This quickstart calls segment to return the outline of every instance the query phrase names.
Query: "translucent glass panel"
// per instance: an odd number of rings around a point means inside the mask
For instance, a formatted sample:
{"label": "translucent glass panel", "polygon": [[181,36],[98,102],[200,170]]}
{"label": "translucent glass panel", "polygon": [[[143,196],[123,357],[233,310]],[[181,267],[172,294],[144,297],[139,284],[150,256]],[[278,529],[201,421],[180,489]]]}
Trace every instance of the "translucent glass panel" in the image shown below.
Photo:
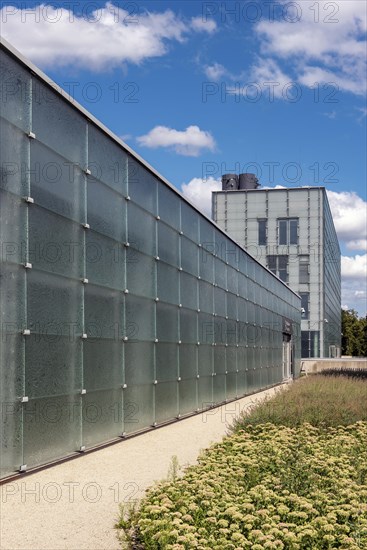
{"label": "translucent glass panel", "polygon": [[30,398],[39,398],[48,397],[52,399],[56,396],[79,393],[82,388],[82,340],[76,336],[63,336],[56,334],[48,334],[45,332],[41,334],[32,334],[25,339],[25,355],[26,359],[25,380],[25,390],[24,394]]}
{"label": "translucent glass panel", "polygon": [[128,155],[112,139],[105,135],[94,125],[90,124],[88,128],[88,167],[92,174],[92,177],[102,182],[123,196],[127,195],[128,161]]}
{"label": "translucent glass panel", "polygon": [[198,384],[198,409],[204,409],[213,403],[213,396],[214,350],[214,346],[201,344],[198,348],[198,371],[199,375]]}
{"label": "translucent glass panel", "polygon": [[227,273],[226,264],[222,261],[216,258],[215,259],[214,265],[215,273],[215,283],[220,287],[224,289],[227,289]]}
{"label": "translucent glass panel", "polygon": [[178,342],[178,310],[177,306],[170,305],[159,302],[156,307],[156,326],[157,328],[156,333],[158,341],[174,342]]}
{"label": "translucent glass panel", "polygon": [[140,341],[152,341],[156,338],[155,315],[155,302],[151,300],[134,296],[128,293],[125,300],[126,315],[125,322],[126,330],[127,334],[131,334],[132,339]]}
{"label": "translucent glass panel", "polygon": [[[174,293],[172,289],[167,290],[167,279],[164,279],[161,273],[159,277],[159,288],[157,293],[157,285],[156,281],[157,277],[156,273],[156,269],[161,267],[160,263],[156,261],[154,257],[142,253],[129,246],[126,253],[126,269],[127,277],[126,286],[130,293],[142,296],[154,298],[158,295],[162,295],[162,299],[164,299],[162,292],[167,294],[171,292]],[[171,283],[176,287],[178,286],[176,280]],[[178,294],[178,290],[177,288],[176,294]]]}
{"label": "translucent glass panel", "polygon": [[30,399],[24,406],[23,413],[24,417],[23,424],[23,463],[29,467],[36,466],[58,459],[62,458],[79,450],[81,446],[81,395],[68,394],[59,396]]}
{"label": "translucent glass panel", "polygon": [[88,392],[82,396],[83,402],[82,444],[87,447],[91,447],[108,441],[120,436],[123,432],[123,412],[122,387],[116,389],[100,390]]}
{"label": "translucent glass panel", "polygon": [[[89,229],[85,234],[85,260],[86,278],[92,283],[111,288],[122,290],[126,288],[125,275],[125,267],[126,265],[129,273],[130,263],[126,261],[125,250],[121,244]],[[129,250],[128,254],[131,261],[138,260],[138,255],[133,255]]]}
{"label": "translucent glass panel", "polygon": [[29,71],[25,70],[22,66],[1,50],[0,53],[0,78],[1,82],[0,93],[0,109],[1,115],[13,124],[21,129],[25,132],[29,132],[30,128],[31,96],[31,76]]}
{"label": "translucent glass panel", "polygon": [[[184,308],[180,308],[179,313],[180,331],[180,335],[179,340],[184,343],[192,344],[196,344],[199,340],[201,332],[200,329],[200,324],[201,312],[199,315],[195,312]],[[198,329],[198,316],[199,318],[199,332]]]}
{"label": "translucent glass panel", "polygon": [[181,271],[180,276],[180,302],[183,307],[189,308],[194,310],[198,308],[198,282],[197,278]]}
{"label": "translucent glass panel", "polygon": [[128,342],[125,346],[125,361],[124,366],[125,378],[124,382],[126,387],[123,391],[124,431],[128,433],[137,431],[152,425],[154,421],[154,406],[155,356],[154,343],[142,342]]}
{"label": "translucent glass panel", "polygon": [[179,267],[179,236],[176,230],[172,229],[164,224],[159,222],[158,227],[158,255],[160,259],[174,266]]}
{"label": "translucent glass panel", "polygon": [[84,293],[84,330],[87,335],[94,340],[105,339],[115,340],[121,339],[125,333],[124,326],[124,296],[121,292],[110,290],[90,284],[87,284]]}
{"label": "translucent glass panel", "polygon": [[163,262],[157,262],[157,295],[160,300],[177,305],[178,305],[179,301],[179,273],[176,267],[173,267]]}
{"label": "translucent glass panel", "polygon": [[209,282],[215,282],[214,262],[215,258],[213,257],[212,253],[201,246],[199,254],[199,271],[201,278]]}
{"label": "translucent glass panel", "polygon": [[200,221],[200,225],[199,229],[200,235],[200,243],[204,249],[210,251],[208,252],[215,253],[215,245],[214,228],[212,224],[207,220],[201,216]]}
{"label": "translucent glass panel", "polygon": [[24,338],[20,332],[17,332],[17,327],[10,325],[2,325],[1,337],[2,339],[0,351],[0,363],[2,366],[2,382],[0,388],[0,399],[1,403],[14,402],[24,395]]}
{"label": "translucent glass panel", "polygon": [[5,191],[0,188],[0,261],[12,263],[25,263],[27,260],[27,242],[26,238],[27,226],[27,207],[24,201],[20,197],[9,192]]}
{"label": "translucent glass panel", "polygon": [[121,339],[116,334],[115,338],[105,339],[91,337],[86,340],[83,345],[83,387],[88,392],[93,391],[117,388],[121,387],[124,382],[123,355],[124,349],[124,345]]}
{"label": "translucent glass panel", "polygon": [[32,263],[33,267],[47,272],[61,275],[77,279],[82,279],[84,275],[84,231],[81,225],[61,216],[56,216],[48,210],[34,205],[29,210],[28,222],[29,240],[28,262]]}
{"label": "translucent glass panel", "polygon": [[181,226],[180,219],[180,199],[176,193],[163,183],[159,182],[158,185],[158,213],[161,219],[166,223],[172,227],[180,230]]}
{"label": "translucent glass panel", "polygon": [[37,79],[32,79],[32,131],[36,134],[37,140],[48,146],[51,149],[69,161],[69,164],[76,164],[85,170],[87,163],[87,123],[85,118],[48,86]]}
{"label": "translucent glass panel", "polygon": [[199,248],[197,243],[193,242],[183,236],[180,240],[181,248],[181,266],[184,271],[198,277],[198,265],[199,257],[201,261],[201,249]]}
{"label": "translucent glass panel", "polygon": [[214,296],[215,308],[215,312],[216,314],[224,317],[227,315],[226,296],[226,292],[220,288],[216,287],[215,289]]}
{"label": "translucent glass panel", "polygon": [[237,307],[238,303],[238,299],[236,295],[229,292],[226,294],[227,304],[227,309],[228,317],[231,319],[237,320],[238,316],[238,309]]}
{"label": "translucent glass panel", "polygon": [[217,230],[215,230],[215,249],[214,251],[217,257],[221,259],[223,262],[227,262],[228,259],[227,248],[229,251],[230,247],[231,241],[228,240],[222,233]]}
{"label": "translucent glass panel", "polygon": [[218,403],[224,401],[226,397],[226,357],[225,349],[227,349],[222,345],[217,345],[214,349],[214,366],[215,374],[213,377],[213,400]]}
{"label": "translucent glass panel", "polygon": [[12,474],[18,470],[23,463],[23,407],[19,400],[7,399],[1,402],[2,411],[0,429],[0,450],[1,454],[0,469],[0,474],[2,478]]}
{"label": "translucent glass panel", "polygon": [[126,242],[126,201],[124,197],[109,187],[95,179],[89,177],[88,182],[87,194],[88,200],[87,204],[88,214],[88,223],[93,230],[103,235],[122,243]]}
{"label": "translucent glass panel", "polygon": [[0,188],[21,196],[28,196],[29,164],[28,154],[29,148],[29,139],[25,133],[21,130],[0,116],[0,151],[1,155],[0,176]]}
{"label": "translucent glass panel", "polygon": [[158,383],[155,387],[155,422],[158,424],[166,421],[175,418],[179,412],[178,407],[178,396],[179,382],[177,380],[170,382],[164,382]]}
{"label": "translucent glass panel", "polygon": [[62,216],[82,223],[86,221],[86,177],[81,168],[65,160],[61,155],[56,153],[46,145],[36,140],[31,140],[30,145],[30,195],[34,200],[36,204]]}
{"label": "translucent glass panel", "polygon": [[181,202],[181,227],[184,235],[193,241],[198,243],[199,235],[199,224],[200,216],[196,210],[195,210],[189,205],[182,201]]}
{"label": "translucent glass panel", "polygon": [[128,243],[137,250],[153,256],[157,255],[156,221],[154,217],[153,217],[138,206],[130,201],[129,200],[127,213],[128,217]]}
{"label": "translucent glass panel", "polygon": [[227,267],[227,286],[228,290],[234,294],[238,294],[238,272],[234,269],[230,267]]}
{"label": "translucent glass panel", "polygon": [[217,323],[215,324],[215,318],[212,314],[200,312],[198,315],[198,336],[200,342],[204,344],[215,344],[215,332],[217,329]]}
{"label": "translucent glass panel", "polygon": [[175,417],[178,413],[178,347],[177,343],[164,343],[160,342],[155,345],[156,369],[156,377],[157,383],[155,386],[155,421],[158,423],[166,421]]}
{"label": "translucent glass panel", "polygon": [[128,193],[131,199],[145,209],[155,216],[157,213],[157,179],[135,159],[129,155],[128,158]]}
{"label": "translucent glass panel", "polygon": [[199,306],[201,311],[209,313],[214,313],[214,288],[213,284],[203,281],[199,281]]}
{"label": "translucent glass panel", "polygon": [[83,296],[83,290],[81,282],[69,280],[59,276],[34,270],[30,270],[27,276],[27,327],[32,333],[39,334],[57,335],[58,336],[81,335],[83,326],[82,302]]}
{"label": "translucent glass panel", "polygon": [[197,357],[199,346],[191,345],[185,345],[181,345],[179,350],[180,358],[180,377],[181,379],[178,387],[179,393],[179,413],[182,414],[193,412],[198,408],[197,397],[197,383],[199,379],[197,377],[198,372]]}

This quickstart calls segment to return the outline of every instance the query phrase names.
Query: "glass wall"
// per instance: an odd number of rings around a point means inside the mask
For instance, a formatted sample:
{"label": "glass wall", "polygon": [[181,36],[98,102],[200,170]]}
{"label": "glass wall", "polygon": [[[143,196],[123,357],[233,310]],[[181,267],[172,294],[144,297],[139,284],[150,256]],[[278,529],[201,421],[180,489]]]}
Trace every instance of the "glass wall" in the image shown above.
{"label": "glass wall", "polygon": [[[295,336],[300,327],[300,299],[120,144],[3,47],[1,51],[1,163],[0,195],[1,427],[2,477],[53,461],[127,435],[282,382],[282,329],[284,316],[292,321]],[[299,338],[295,338],[296,373],[299,369]]]}

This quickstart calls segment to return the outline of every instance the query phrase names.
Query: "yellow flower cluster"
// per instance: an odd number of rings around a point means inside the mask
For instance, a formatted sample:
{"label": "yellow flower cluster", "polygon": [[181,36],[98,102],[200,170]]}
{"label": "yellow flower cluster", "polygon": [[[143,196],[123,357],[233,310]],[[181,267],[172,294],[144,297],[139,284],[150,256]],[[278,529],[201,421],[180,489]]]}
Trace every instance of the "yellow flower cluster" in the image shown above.
{"label": "yellow flower cluster", "polygon": [[367,549],[367,422],[358,422],[349,426],[322,430],[306,424],[293,428],[275,425],[270,423],[247,427],[210,448],[201,455],[198,465],[188,468],[182,478],[159,484],[150,489],[141,504],[135,524],[139,538],[145,549],[184,550],[192,549],[205,550],[320,550],[333,549],[348,550]]}

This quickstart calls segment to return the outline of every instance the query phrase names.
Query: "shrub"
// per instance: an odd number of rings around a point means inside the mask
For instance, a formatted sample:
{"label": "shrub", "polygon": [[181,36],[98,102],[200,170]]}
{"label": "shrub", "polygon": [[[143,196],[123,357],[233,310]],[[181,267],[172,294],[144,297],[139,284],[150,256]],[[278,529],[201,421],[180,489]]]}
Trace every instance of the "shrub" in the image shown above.
{"label": "shrub", "polygon": [[183,478],[160,484],[149,490],[134,521],[137,536],[143,548],[173,550],[196,548],[200,550],[272,549],[311,550],[336,548],[353,550],[367,548],[367,423],[359,422],[352,426],[333,428],[326,432],[308,424],[295,428],[268,424],[251,426],[228,437],[202,454],[198,465],[188,468]]}

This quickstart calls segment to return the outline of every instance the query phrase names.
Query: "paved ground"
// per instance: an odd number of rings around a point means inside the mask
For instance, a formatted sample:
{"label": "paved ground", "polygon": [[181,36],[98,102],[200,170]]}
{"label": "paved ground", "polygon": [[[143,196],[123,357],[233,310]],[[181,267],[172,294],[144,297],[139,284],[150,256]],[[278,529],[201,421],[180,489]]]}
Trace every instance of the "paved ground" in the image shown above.
{"label": "paved ground", "polygon": [[195,463],[200,450],[221,439],[234,417],[251,404],[277,390],[271,389],[150,432],[76,459],[50,468],[1,486],[1,530],[0,549],[5,550],[62,550],[116,550],[120,548],[114,526],[119,510],[118,503],[141,497],[148,485],[167,476],[172,456],[177,455],[180,466]]}

